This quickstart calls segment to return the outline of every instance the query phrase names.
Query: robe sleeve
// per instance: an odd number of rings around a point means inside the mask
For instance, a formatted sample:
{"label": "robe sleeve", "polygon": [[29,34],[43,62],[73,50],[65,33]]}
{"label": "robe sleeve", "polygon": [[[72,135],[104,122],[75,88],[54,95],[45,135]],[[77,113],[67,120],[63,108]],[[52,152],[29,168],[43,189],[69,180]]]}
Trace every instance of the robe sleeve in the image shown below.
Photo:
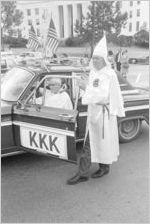
{"label": "robe sleeve", "polygon": [[117,76],[117,74],[112,70],[111,69],[111,74],[110,91],[110,95],[109,99],[110,105],[110,113],[111,115],[115,115],[120,117],[124,117],[125,116],[124,103],[119,83]]}

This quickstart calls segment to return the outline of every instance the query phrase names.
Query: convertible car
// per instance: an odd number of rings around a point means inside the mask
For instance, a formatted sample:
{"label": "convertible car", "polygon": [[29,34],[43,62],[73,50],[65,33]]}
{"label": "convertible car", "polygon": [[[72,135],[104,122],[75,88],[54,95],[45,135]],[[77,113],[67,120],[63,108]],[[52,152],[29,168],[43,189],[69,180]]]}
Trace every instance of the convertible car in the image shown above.
{"label": "convertible car", "polygon": [[[77,86],[77,80],[84,74],[88,75],[89,71],[88,67],[55,66],[41,68],[42,67],[14,67],[8,72],[1,87],[1,155],[4,156],[19,153],[26,151],[35,153],[39,153],[56,157],[70,161],[76,161],[76,143],[84,140],[87,114],[87,106],[82,104],[81,97],[84,92]],[[124,100],[126,116],[122,118],[118,118],[118,126],[120,142],[128,142],[136,138],[142,129],[142,122],[144,121],[149,122],[149,95],[148,91],[136,88],[131,85],[118,74],[119,81]],[[69,110],[58,108],[44,106],[45,94],[47,87],[47,80],[51,77],[58,77],[62,79],[66,87],[65,90],[69,95],[73,105],[73,110]],[[37,103],[37,100],[40,96],[41,103]]]}

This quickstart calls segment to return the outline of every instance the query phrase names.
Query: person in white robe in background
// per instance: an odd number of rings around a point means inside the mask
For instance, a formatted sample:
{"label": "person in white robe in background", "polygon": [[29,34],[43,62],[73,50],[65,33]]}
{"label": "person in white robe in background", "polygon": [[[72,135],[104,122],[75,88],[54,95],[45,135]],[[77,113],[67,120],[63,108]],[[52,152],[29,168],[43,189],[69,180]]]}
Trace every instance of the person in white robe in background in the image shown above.
{"label": "person in white robe in background", "polygon": [[109,172],[110,164],[118,160],[119,152],[118,125],[117,127],[117,116],[121,117],[125,116],[123,104],[123,100],[117,76],[107,59],[107,52],[106,39],[105,35],[98,44],[94,50],[92,58],[90,65],[91,69],[89,76],[89,80],[83,79],[79,84],[81,88],[85,89],[85,93],[82,98],[82,103],[88,105],[88,111],[87,124],[84,147],[83,148],[83,152],[78,162],[78,171],[75,176],[68,180],[66,184],[76,184],[80,182],[87,181],[89,178],[89,170],[91,163],[99,163],[99,168],[96,172],[91,175],[92,178],[96,178],[101,177]]}

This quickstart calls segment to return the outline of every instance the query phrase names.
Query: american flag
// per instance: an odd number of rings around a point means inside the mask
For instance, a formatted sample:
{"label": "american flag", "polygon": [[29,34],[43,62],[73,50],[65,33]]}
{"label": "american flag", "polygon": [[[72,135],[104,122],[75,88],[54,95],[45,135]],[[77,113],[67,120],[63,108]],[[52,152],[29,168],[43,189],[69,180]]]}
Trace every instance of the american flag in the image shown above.
{"label": "american flag", "polygon": [[48,32],[47,38],[46,51],[49,51],[53,53],[53,54],[55,53],[58,46],[58,42],[59,44],[57,37],[57,35],[54,23],[52,19],[53,18],[51,18],[49,27]]}
{"label": "american flag", "polygon": [[28,42],[27,47],[28,48],[34,51],[36,51],[40,45],[39,41],[36,35],[35,31],[33,27],[33,25],[31,25],[31,29],[29,31],[29,38]]}

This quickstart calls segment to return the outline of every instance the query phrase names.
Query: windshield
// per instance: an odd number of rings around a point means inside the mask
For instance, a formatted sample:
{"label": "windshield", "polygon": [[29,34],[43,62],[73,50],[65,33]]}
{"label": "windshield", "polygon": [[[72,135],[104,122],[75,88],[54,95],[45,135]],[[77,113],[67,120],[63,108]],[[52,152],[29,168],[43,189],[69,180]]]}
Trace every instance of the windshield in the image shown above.
{"label": "windshield", "polygon": [[20,68],[13,68],[7,73],[1,87],[1,97],[3,100],[10,101],[17,101],[22,93],[30,82],[34,75],[28,71],[25,70]]}

